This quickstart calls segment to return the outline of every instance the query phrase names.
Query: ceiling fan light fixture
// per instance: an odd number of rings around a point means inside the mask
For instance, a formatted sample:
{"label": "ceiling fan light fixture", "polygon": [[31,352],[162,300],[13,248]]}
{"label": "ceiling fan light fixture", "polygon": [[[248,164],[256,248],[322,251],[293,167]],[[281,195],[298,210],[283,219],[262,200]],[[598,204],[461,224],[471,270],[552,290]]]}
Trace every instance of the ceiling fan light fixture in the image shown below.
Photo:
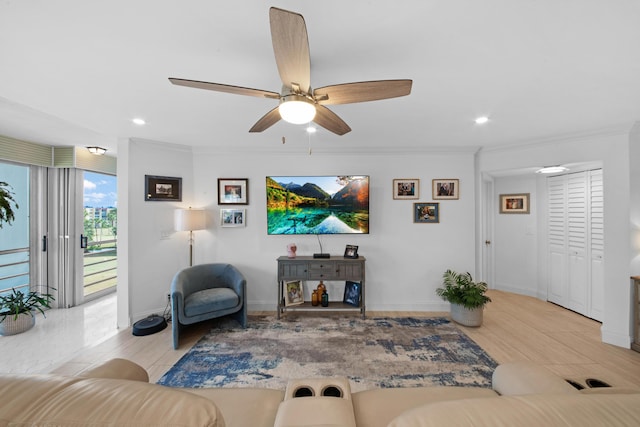
{"label": "ceiling fan light fixture", "polygon": [[316,113],[315,103],[303,95],[291,94],[282,97],[278,110],[282,119],[293,124],[303,124],[311,122],[314,118]]}
{"label": "ceiling fan light fixture", "polygon": [[546,166],[542,168],[537,170],[536,173],[545,174],[561,173],[569,170],[568,168],[561,166]]}

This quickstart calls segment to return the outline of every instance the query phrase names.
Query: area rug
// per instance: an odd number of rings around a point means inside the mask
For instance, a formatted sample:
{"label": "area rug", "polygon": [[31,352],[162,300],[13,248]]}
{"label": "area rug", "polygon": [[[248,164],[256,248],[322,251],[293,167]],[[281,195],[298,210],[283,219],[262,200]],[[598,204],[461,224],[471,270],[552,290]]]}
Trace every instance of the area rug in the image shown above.
{"label": "area rug", "polygon": [[289,379],[335,376],[349,377],[352,392],[374,388],[411,387],[437,385],[489,387],[496,362],[450,321],[444,318],[394,318],[314,317],[288,315],[278,321],[272,316],[250,316],[247,329],[241,329],[233,320],[223,320],[206,335],[159,380],[159,384],[174,387],[205,388],[220,387],[256,387],[285,389]]}

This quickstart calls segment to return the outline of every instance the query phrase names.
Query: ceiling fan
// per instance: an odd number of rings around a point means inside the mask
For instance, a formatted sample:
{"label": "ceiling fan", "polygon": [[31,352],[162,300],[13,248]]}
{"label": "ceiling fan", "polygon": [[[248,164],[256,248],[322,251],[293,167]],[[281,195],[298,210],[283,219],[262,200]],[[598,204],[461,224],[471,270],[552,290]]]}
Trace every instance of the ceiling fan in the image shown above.
{"label": "ceiling fan", "polygon": [[280,77],[283,83],[281,93],[223,84],[174,78],[169,78],[170,82],[177,85],[242,95],[275,99],[279,100],[279,104],[256,122],[248,132],[262,132],[282,119],[291,123],[298,124],[313,122],[338,135],[344,135],[352,129],[339,117],[325,106],[378,100],[410,95],[413,80],[404,79],[357,82],[333,85],[312,89],[310,82],[310,57],[306,24],[302,15],[282,9],[271,7],[269,12],[272,41],[275,57]]}

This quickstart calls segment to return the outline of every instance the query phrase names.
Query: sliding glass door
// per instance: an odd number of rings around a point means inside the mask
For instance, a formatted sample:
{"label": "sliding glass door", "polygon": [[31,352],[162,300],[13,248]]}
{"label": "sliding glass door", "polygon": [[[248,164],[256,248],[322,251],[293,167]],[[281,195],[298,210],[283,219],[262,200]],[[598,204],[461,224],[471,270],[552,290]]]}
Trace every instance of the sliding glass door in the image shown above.
{"label": "sliding glass door", "polygon": [[115,176],[85,171],[83,178],[83,231],[80,242],[83,253],[83,284],[81,300],[86,301],[101,296],[106,293],[114,291],[117,281],[117,209],[116,180]]}

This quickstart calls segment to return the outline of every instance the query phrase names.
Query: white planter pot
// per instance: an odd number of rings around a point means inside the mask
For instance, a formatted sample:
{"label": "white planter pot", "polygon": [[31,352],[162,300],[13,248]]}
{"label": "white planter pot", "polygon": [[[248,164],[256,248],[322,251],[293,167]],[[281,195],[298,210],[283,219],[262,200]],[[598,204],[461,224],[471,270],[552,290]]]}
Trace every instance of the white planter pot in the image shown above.
{"label": "white planter pot", "polygon": [[18,334],[26,331],[32,328],[35,324],[35,317],[28,313],[21,313],[15,320],[13,315],[10,315],[5,318],[5,320],[0,323],[0,334],[5,336]]}
{"label": "white planter pot", "polygon": [[458,323],[465,326],[477,327],[482,325],[483,319],[483,313],[484,307],[480,307],[475,309],[468,309],[461,305],[455,304],[451,304],[450,312],[451,318],[454,322]]}

